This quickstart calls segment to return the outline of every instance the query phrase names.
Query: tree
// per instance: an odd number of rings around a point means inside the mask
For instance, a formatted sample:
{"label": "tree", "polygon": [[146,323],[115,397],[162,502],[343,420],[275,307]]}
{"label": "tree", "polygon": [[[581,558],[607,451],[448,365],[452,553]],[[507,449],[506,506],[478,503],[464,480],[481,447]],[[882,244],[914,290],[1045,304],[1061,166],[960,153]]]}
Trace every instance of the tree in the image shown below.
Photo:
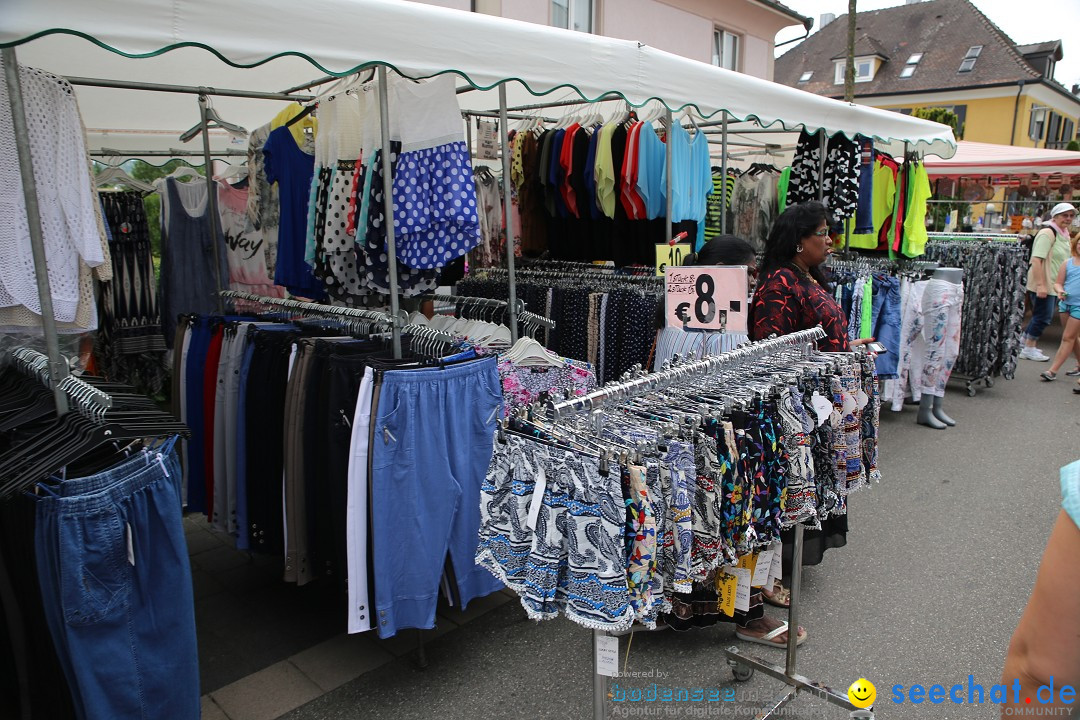
{"label": "tree", "polygon": [[962,139],[963,133],[963,127],[959,125],[959,117],[955,112],[946,108],[936,107],[931,108],[915,108],[912,112],[912,116],[944,124],[950,126],[958,139]]}
{"label": "tree", "polygon": [[857,13],[856,8],[857,0],[849,0],[848,5],[848,14],[847,55],[845,73],[845,101],[851,103],[854,99],[855,64],[854,61],[854,50],[857,22]]}

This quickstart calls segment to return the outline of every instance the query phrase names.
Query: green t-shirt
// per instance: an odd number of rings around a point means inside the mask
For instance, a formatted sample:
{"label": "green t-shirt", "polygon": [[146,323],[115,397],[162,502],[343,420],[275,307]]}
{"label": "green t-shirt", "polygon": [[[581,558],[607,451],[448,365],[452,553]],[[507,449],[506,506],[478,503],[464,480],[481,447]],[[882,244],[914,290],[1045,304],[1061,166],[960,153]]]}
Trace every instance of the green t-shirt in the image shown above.
{"label": "green t-shirt", "polygon": [[924,252],[928,237],[925,223],[927,212],[927,201],[931,198],[933,193],[925,166],[921,162],[913,167],[909,175],[907,206],[907,211],[904,218],[904,234],[902,251],[905,256],[912,258],[921,256]]}
{"label": "green t-shirt", "polygon": [[[879,234],[886,221],[892,217],[894,201],[896,194],[896,175],[894,170],[877,159],[873,181],[872,212],[874,227],[874,233],[858,234],[852,233],[850,237],[850,247],[854,248],[876,250],[879,244]],[[854,218],[849,218],[848,223],[849,228],[854,229]]]}
{"label": "green t-shirt", "polygon": [[[1044,260],[1045,280],[1045,287],[1048,295],[1056,297],[1054,284],[1061,266],[1070,255],[1069,242],[1068,236],[1059,232],[1053,227],[1045,227],[1037,233],[1034,241],[1032,253],[1032,258],[1040,258]],[[1034,264],[1029,269],[1026,289],[1031,292],[1037,292],[1037,287]]]}

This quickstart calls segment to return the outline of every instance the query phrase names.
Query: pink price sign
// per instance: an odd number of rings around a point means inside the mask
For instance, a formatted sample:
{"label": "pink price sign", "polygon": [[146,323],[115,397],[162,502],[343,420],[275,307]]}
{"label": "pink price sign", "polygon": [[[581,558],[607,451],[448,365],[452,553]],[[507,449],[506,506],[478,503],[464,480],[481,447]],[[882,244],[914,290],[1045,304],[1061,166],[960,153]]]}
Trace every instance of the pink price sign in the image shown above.
{"label": "pink price sign", "polygon": [[668,267],[665,272],[666,286],[666,326],[690,329],[746,333],[747,327],[748,274],[745,266],[719,266],[715,267]]}

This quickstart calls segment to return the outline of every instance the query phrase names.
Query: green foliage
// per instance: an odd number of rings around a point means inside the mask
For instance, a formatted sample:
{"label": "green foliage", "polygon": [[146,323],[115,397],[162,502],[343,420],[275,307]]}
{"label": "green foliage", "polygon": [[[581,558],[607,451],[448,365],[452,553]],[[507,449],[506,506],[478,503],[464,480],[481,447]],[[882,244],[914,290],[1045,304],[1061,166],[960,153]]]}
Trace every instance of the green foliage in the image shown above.
{"label": "green foliage", "polygon": [[1066,147],[1066,150],[1071,151],[1080,151],[1080,143],[1076,139],[1069,141]]}
{"label": "green foliage", "polygon": [[963,133],[963,127],[959,125],[959,119],[956,113],[945,108],[936,107],[932,108],[915,108],[912,112],[912,116],[944,124],[950,126],[958,139],[962,139]]}

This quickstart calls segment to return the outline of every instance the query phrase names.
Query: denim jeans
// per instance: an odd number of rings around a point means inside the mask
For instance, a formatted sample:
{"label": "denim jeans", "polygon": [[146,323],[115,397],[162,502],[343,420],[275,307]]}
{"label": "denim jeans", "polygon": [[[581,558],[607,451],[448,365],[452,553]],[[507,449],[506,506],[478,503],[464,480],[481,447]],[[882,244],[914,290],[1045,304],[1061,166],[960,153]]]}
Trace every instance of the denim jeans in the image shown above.
{"label": "denim jeans", "polygon": [[878,378],[896,378],[900,347],[901,311],[900,282],[898,278],[875,276],[872,301],[872,336],[887,348],[887,352],[878,356],[876,362]]}
{"label": "denim jeans", "polygon": [[1032,317],[1025,332],[1025,339],[1038,340],[1046,328],[1052,323],[1057,300],[1055,296],[1048,295],[1044,298],[1038,298],[1037,294],[1029,291],[1028,296],[1033,308]]}
{"label": "denim jeans", "polygon": [[82,718],[118,720],[156,718],[198,719],[200,712],[199,676],[191,573],[181,520],[180,465],[175,451],[154,454],[150,463],[120,478],[99,473],[84,484],[91,488],[110,476],[116,481],[99,491],[65,497],[51,496],[38,499],[35,536],[39,580],[47,622]]}
{"label": "denim jeans", "polygon": [[449,367],[385,372],[377,402],[371,445],[371,506],[377,509],[371,516],[378,631],[381,638],[390,637],[403,628],[433,628],[440,577],[449,554],[463,609],[472,600],[500,589],[503,585],[475,562],[480,520],[480,493],[492,455],[495,428],[502,406],[501,385],[493,357]]}

